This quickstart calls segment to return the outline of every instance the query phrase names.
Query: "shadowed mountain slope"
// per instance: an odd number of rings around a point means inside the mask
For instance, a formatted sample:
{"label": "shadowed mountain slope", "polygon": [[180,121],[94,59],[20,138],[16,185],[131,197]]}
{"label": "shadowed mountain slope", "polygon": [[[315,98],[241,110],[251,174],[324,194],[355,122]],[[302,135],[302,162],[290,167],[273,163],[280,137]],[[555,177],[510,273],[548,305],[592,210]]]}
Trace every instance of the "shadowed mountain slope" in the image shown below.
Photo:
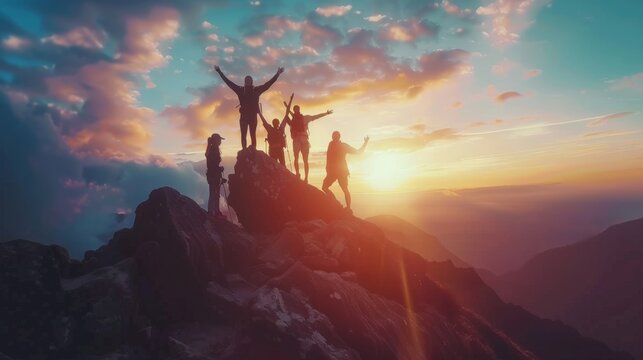
{"label": "shadowed mountain slope", "polygon": [[643,279],[643,218],[610,227],[597,236],[573,245],[548,250],[534,257],[517,271],[500,276],[484,274],[485,280],[497,290],[504,299],[522,306],[539,315],[562,320],[576,327],[585,334],[602,340],[615,347],[629,351],[639,359],[643,359]]}
{"label": "shadowed mountain slope", "polygon": [[424,257],[427,261],[443,261],[450,260],[455,265],[459,267],[469,267],[469,265],[445,248],[440,241],[409,222],[393,215],[380,215],[368,218],[366,220],[375,224],[383,230],[389,240]]}
{"label": "shadowed mountain slope", "polygon": [[[472,270],[454,267],[450,262],[432,263],[388,240],[378,226],[349,215],[314,187],[291,181],[294,176],[281,167],[270,165],[267,155],[250,149],[240,152],[231,187],[231,203],[245,228],[211,217],[193,201],[170,188],[155,189],[137,209],[134,227],[117,232],[109,244],[88,253],[82,261],[70,260],[64,249],[21,240],[0,243],[0,280],[4,285],[0,294],[0,353],[16,359],[259,359],[589,359],[630,359],[627,355],[613,352],[602,343],[583,337],[567,326],[537,318],[522,309],[502,303]],[[292,184],[288,195],[279,183]],[[299,199],[315,200],[307,204]]]}

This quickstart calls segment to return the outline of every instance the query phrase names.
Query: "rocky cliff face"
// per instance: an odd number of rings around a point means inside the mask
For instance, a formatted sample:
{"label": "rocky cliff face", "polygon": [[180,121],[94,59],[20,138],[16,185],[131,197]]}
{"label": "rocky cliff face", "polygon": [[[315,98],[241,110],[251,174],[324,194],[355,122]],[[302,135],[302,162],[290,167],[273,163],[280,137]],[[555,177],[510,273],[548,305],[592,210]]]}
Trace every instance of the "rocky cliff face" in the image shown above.
{"label": "rocky cliff face", "polygon": [[[374,225],[344,213],[339,206],[312,187],[298,181],[260,152],[247,150],[240,153],[235,176],[231,180],[231,201],[244,227],[210,217],[197,204],[170,188],[156,189],[137,209],[134,227],[117,232],[109,245],[88,253],[81,262],[70,260],[64,249],[20,240],[0,244],[0,275],[3,286],[0,301],[0,358],[34,359],[408,359],[628,359],[625,355],[614,353],[604,345],[582,337],[560,324],[550,324],[530,315],[539,327],[528,325],[527,330],[556,334],[562,327],[572,334],[564,349],[547,349],[552,343],[527,335],[516,337],[498,319],[476,311],[476,303],[468,303],[460,288],[469,288],[473,298],[479,289],[493,293],[477,277],[463,276],[457,271],[437,263],[438,271],[422,257],[387,240],[383,232]],[[489,306],[502,309],[507,304],[492,299]],[[584,348],[598,349],[599,358]]]}

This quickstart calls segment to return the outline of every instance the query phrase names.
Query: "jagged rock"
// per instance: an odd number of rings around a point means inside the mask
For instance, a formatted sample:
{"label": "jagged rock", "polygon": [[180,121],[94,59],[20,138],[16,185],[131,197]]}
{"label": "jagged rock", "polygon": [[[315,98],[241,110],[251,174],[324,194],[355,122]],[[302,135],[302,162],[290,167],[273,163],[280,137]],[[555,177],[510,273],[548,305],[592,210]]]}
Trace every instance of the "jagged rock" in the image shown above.
{"label": "jagged rock", "polygon": [[[0,246],[0,280],[19,291],[2,290],[0,327],[7,335],[11,323],[21,331],[0,339],[0,351],[16,358],[83,358],[224,359],[463,359],[593,359],[618,360],[630,358],[570,331],[564,325],[543,320],[500,300],[471,270],[429,263],[419,255],[388,240],[377,226],[344,213],[337,204],[312,187],[301,182],[259,151],[247,150],[240,152],[236,175],[231,178],[231,198],[242,224],[254,234],[224,220],[213,220],[198,204],[170,188],[156,189],[137,209],[133,228],[118,232],[107,246],[87,254],[82,263],[72,264],[60,249],[22,241],[5,243]],[[26,322],[32,307],[44,317]],[[54,305],[51,311],[39,302],[41,298]]]}
{"label": "jagged rock", "polygon": [[133,259],[128,259],[111,266],[103,267],[83,276],[62,280],[62,286],[65,292],[65,314],[63,323],[57,334],[66,345],[69,354],[72,350],[74,355],[96,355],[109,352],[114,349],[131,343],[136,334],[142,334],[144,329],[150,325],[144,315],[140,313],[138,296],[136,288],[136,265]]}
{"label": "jagged rock", "polygon": [[306,184],[263,152],[249,148],[238,152],[235,173],[229,176],[229,184],[230,190],[229,203],[234,209],[241,224],[248,230],[254,232],[274,233],[280,230],[287,222],[320,219],[327,221],[337,219],[345,215],[339,203],[329,198],[321,191],[313,186]]}
{"label": "jagged rock", "polygon": [[54,353],[63,345],[55,335],[57,325],[63,317],[64,303],[64,294],[59,277],[66,272],[69,264],[69,255],[64,248],[54,245],[48,246],[25,240],[14,240],[0,243],[0,351],[21,359],[44,358]]}
{"label": "jagged rock", "polygon": [[131,245],[119,247],[135,253],[125,253],[124,256],[134,256],[141,269],[141,276],[146,279],[145,288],[150,297],[150,302],[158,300],[157,304],[150,310],[161,317],[175,318],[198,317],[206,304],[202,304],[203,295],[209,281],[223,278],[225,272],[236,271],[254,256],[254,239],[238,227],[226,221],[215,220],[193,201],[168,187],[152,191],[148,199],[137,207],[134,226],[126,235]]}

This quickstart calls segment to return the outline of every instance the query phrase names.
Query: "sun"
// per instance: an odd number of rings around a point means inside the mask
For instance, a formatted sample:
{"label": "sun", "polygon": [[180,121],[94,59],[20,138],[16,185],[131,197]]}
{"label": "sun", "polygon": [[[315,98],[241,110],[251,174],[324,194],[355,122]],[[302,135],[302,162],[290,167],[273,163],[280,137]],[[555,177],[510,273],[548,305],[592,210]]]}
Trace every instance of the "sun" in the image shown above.
{"label": "sun", "polygon": [[366,177],[367,183],[373,188],[377,190],[389,191],[399,188],[401,184],[409,178],[408,172],[405,159],[401,154],[390,152],[373,153],[367,160],[365,165]]}

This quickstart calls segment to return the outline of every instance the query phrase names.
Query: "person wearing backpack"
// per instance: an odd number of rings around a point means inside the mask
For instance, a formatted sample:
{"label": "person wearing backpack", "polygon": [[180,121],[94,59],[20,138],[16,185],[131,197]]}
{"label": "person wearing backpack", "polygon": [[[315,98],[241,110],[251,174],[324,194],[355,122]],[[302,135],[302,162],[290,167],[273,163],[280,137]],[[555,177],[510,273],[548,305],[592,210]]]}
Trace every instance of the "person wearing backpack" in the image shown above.
{"label": "person wearing backpack", "polygon": [[339,131],[332,132],[332,141],[328,144],[326,168],[327,175],[323,181],[322,190],[328,195],[335,199],[333,194],[329,187],[337,180],[345,196],[346,207],[347,211],[351,209],[351,196],[348,187],[348,178],[350,174],[346,160],[346,154],[359,154],[363,153],[369,141],[369,136],[365,137],[363,145],[358,150],[349,145],[341,141],[341,135]]}
{"label": "person wearing backpack", "polygon": [[286,142],[285,127],[290,121],[288,117],[289,116],[290,108],[294,95],[295,94],[291,94],[284,117],[281,123],[276,118],[272,120],[272,126],[268,123],[263,115],[260,107],[259,115],[262,121],[262,123],[267,133],[267,139],[269,147],[268,152],[270,157],[274,159],[284,166],[286,166],[284,154],[284,149],[286,146]]}
{"label": "person wearing backpack", "polygon": [[[288,111],[292,117],[290,121],[290,131],[293,142],[294,164],[296,175],[300,178],[299,165],[298,161],[300,152],[302,154],[304,166],[304,181],[308,184],[308,178],[309,168],[308,157],[310,148],[308,127],[309,123],[320,118],[333,113],[332,109],[316,115],[303,115],[300,111],[299,105],[295,105],[293,108],[294,111]],[[287,106],[287,105],[284,101],[284,105]]]}
{"label": "person wearing backpack", "polygon": [[272,84],[277,80],[280,74],[284,72],[284,68],[280,67],[272,78],[264,84],[257,86],[253,86],[253,80],[251,76],[246,76],[244,80],[244,86],[240,86],[231,81],[224,75],[219,66],[215,65],[214,69],[219,74],[222,79],[235,93],[238,97],[240,106],[240,119],[241,141],[243,150],[247,147],[247,143],[246,136],[249,128],[250,130],[251,146],[256,149],[256,138],[257,114],[259,111],[259,98],[262,93],[269,89]]}

